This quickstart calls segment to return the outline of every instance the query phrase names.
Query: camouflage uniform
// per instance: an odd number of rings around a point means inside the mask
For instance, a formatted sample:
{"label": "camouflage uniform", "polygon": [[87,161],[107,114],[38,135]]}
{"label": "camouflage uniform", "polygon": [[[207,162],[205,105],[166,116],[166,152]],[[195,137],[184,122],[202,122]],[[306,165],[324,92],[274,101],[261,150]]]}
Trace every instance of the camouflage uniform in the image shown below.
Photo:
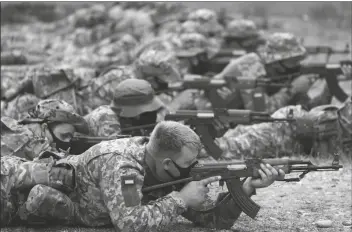
{"label": "camouflage uniform", "polygon": [[[289,33],[274,33],[267,38],[267,43],[263,46],[258,48],[257,52],[260,57],[265,65],[268,66],[273,63],[281,60],[296,59],[300,61],[304,59],[307,53],[305,48],[303,46],[293,34]],[[307,93],[309,97],[310,101],[308,104],[310,109],[319,105],[326,104],[330,104],[331,99],[332,97],[330,93],[329,89],[325,80],[319,80],[317,84],[319,85],[320,91],[320,95],[312,97],[314,94],[310,92]],[[314,74],[304,74],[307,78],[313,76],[317,76]]]}
{"label": "camouflage uniform", "polygon": [[[46,222],[75,225],[98,226],[113,225],[117,231],[154,231],[165,229],[177,216],[181,215],[201,226],[221,229],[230,228],[241,213],[240,209],[232,199],[226,204],[216,210],[204,212],[197,212],[191,209],[187,209],[176,188],[165,189],[145,195],[141,193],[141,187],[158,183],[152,175],[144,160],[146,150],[145,146],[148,141],[146,137],[136,137],[128,139],[121,139],[103,142],[94,146],[81,155],[67,157],[56,162],[56,166],[66,164],[74,169],[71,174],[67,171],[61,178],[74,175],[74,184],[66,194],[61,194],[53,188],[40,184],[33,187],[29,193],[30,197],[22,208],[21,218],[25,220],[29,218],[36,218]],[[13,188],[10,179],[2,178],[2,191]],[[25,175],[20,176],[15,174],[11,176],[19,182],[28,183],[27,179],[21,179]],[[1,158],[5,166],[9,165],[6,159]],[[33,176],[33,173],[26,172],[27,176]],[[52,207],[56,210],[46,211]],[[9,205],[5,199],[3,204]],[[2,207],[6,210],[11,211],[6,207]],[[60,185],[55,187],[60,190]],[[29,183],[34,184],[35,180]],[[57,208],[60,204],[62,208]],[[57,176],[53,175],[52,179]]]}
{"label": "camouflage uniform", "polygon": [[89,133],[87,125],[83,118],[76,113],[73,107],[64,101],[50,99],[48,100],[43,100],[39,101],[36,107],[30,112],[31,118],[25,119],[30,121],[29,123],[19,122],[8,117],[2,117],[1,120],[2,124],[1,145],[1,156],[15,156],[31,160],[37,157],[44,151],[51,150],[55,150],[55,144],[47,138],[42,128],[41,122],[56,122],[69,123],[75,126],[76,131],[82,133],[87,134]]}
{"label": "camouflage uniform", "polygon": [[79,110],[76,97],[75,90],[75,83],[78,87],[80,78],[75,75],[73,69],[61,69],[57,67],[35,66],[37,67],[32,67],[22,73],[14,73],[9,76],[14,76],[18,81],[16,85],[8,83],[7,94],[6,99],[11,99],[15,97],[19,94],[25,92],[29,93],[33,93],[37,98],[42,99],[50,98],[63,100],[74,106],[76,110]]}
{"label": "camouflage uniform", "polygon": [[133,68],[130,66],[112,66],[101,72],[97,78],[92,79],[86,86],[86,87],[77,92],[85,108],[85,113],[89,113],[98,107],[104,105],[109,105],[113,98],[115,91],[116,86],[121,82],[126,79],[135,78],[134,75]]}
{"label": "camouflage uniform", "polygon": [[[288,105],[289,101],[294,97],[295,93],[291,92],[290,87],[280,89],[278,92],[271,96],[267,95],[262,87],[258,87],[254,89],[247,89],[243,90],[239,89],[231,89],[232,93],[237,96],[236,101],[236,105],[239,106],[243,105],[245,109],[257,111],[262,111],[257,108],[258,106],[263,107],[262,103],[265,104],[265,108],[267,112],[273,113],[280,108]],[[266,71],[264,66],[261,62],[259,56],[254,53],[250,53],[245,55],[230,62],[230,64],[219,74],[214,78],[222,78],[226,79],[229,83],[233,83],[235,86],[237,81],[241,82],[241,81],[245,82],[246,80],[255,81],[260,81],[261,77],[266,76]],[[230,105],[228,106],[232,108],[238,108],[234,106]]]}
{"label": "camouflage uniform", "polygon": [[155,94],[150,84],[146,80],[128,79],[121,82],[116,88],[111,106],[100,106],[84,117],[87,122],[90,129],[90,133],[94,136],[101,136],[106,137],[121,134],[121,127],[136,126],[134,125],[120,125],[120,117],[127,118],[132,118],[147,112],[154,111],[158,111],[164,115],[164,111],[168,112],[165,106]]}
{"label": "camouflage uniform", "polygon": [[208,37],[206,38],[211,37],[217,42],[214,43],[219,43],[221,46],[222,42],[222,39],[224,31],[224,28],[219,24],[217,16],[215,12],[211,10],[207,9],[197,9],[189,14],[188,16],[188,20],[193,21],[199,22],[200,23],[203,30],[206,34],[204,34]]}
{"label": "camouflage uniform", "polygon": [[352,136],[352,104],[351,98],[345,102],[343,107],[339,108],[331,105],[325,105],[314,108],[309,111],[304,110],[301,106],[290,106],[282,108],[275,112],[271,117],[278,118],[286,118],[290,116],[290,110],[293,110],[293,117],[298,121],[290,123],[284,122],[264,123],[248,126],[239,126],[234,129],[229,130],[222,138],[217,139],[217,142],[224,152],[221,159],[230,159],[251,158],[255,157],[264,158],[268,158],[299,155],[303,154],[317,156],[326,158],[336,153],[348,155],[352,154],[351,147],[343,144],[345,138],[351,142]]}
{"label": "camouflage uniform", "polygon": [[[156,92],[160,90],[159,88],[166,88],[166,84],[180,81],[182,78],[180,71],[180,65],[174,54],[165,51],[153,50],[145,50],[140,56],[134,63],[135,74],[137,78],[142,79],[149,81]],[[180,93],[174,93],[168,94],[164,93],[157,95],[164,103],[164,104],[169,106],[170,110],[185,109],[192,109],[193,105],[194,97],[193,90],[186,90]],[[156,85],[152,83],[159,83]]]}
{"label": "camouflage uniform", "polygon": [[36,106],[40,100],[39,98],[32,94],[25,93],[16,97],[16,98],[6,104],[6,108],[1,112],[2,116],[6,116],[17,120],[20,120],[28,116],[28,111],[36,107]]}

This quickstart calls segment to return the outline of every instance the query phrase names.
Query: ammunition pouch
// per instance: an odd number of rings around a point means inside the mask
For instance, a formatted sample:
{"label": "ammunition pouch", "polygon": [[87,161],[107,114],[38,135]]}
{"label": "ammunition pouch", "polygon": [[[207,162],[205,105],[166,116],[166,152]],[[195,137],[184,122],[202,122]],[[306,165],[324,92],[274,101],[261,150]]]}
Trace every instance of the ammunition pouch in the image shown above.
{"label": "ammunition pouch", "polygon": [[39,184],[46,185],[65,193],[69,193],[73,191],[75,186],[75,172],[73,166],[66,163],[58,163],[51,157],[31,162],[26,162],[22,164],[19,175],[22,178],[17,178],[15,185],[17,189],[22,190],[26,189],[30,189],[34,186]]}

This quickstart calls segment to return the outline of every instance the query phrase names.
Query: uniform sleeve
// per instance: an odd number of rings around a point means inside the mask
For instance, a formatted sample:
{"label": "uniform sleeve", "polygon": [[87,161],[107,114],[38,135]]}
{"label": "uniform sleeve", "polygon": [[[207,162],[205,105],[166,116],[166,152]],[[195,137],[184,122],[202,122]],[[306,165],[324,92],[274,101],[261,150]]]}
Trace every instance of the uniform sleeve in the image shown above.
{"label": "uniform sleeve", "polygon": [[[196,211],[191,209],[187,210],[182,216],[195,223],[195,225],[209,228],[218,229],[230,229],[233,225],[240,215],[242,211],[234,201],[232,198],[224,204],[223,204],[211,210],[204,211],[204,212],[200,211]],[[218,196],[221,198],[221,195]]]}
{"label": "uniform sleeve", "polygon": [[267,107],[267,112],[269,113],[273,113],[279,109],[289,104],[289,102],[292,98],[292,95],[289,89],[287,88],[283,88],[278,92],[271,96],[269,96],[266,94],[264,94]]}
{"label": "uniform sleeve", "polygon": [[[292,96],[290,92],[287,88],[283,88],[283,89],[276,93],[271,96],[267,95],[263,90],[262,93],[266,107],[266,111],[269,113],[273,113],[277,110],[287,105],[288,105],[289,101],[291,100]],[[254,90],[250,89],[248,90],[243,90],[241,91],[241,95],[243,100],[245,109],[256,111],[259,111],[254,108],[253,100],[253,96],[252,98],[253,92]]]}
{"label": "uniform sleeve", "polygon": [[[254,158],[271,158],[283,156],[287,154],[291,154],[295,152],[299,152],[302,149],[300,143],[295,138],[295,131],[293,123],[283,122],[272,122],[270,123],[262,123],[249,126],[240,126],[237,130],[237,128],[229,130],[224,136],[216,140],[221,149],[224,151],[221,158],[226,160],[231,159]],[[287,118],[291,108],[293,111],[293,117],[301,117],[309,113],[307,111],[303,110],[301,106],[291,106],[282,108],[274,113],[271,117],[278,118]]]}
{"label": "uniform sleeve", "polygon": [[100,106],[84,117],[88,124],[91,136],[96,136],[107,137],[111,136],[118,135],[121,133],[121,129],[119,119],[115,112],[108,106]]}
{"label": "uniform sleeve", "polygon": [[[104,202],[109,212],[112,223],[117,231],[157,231],[163,229],[178,216],[186,211],[186,205],[178,196],[178,192],[173,192],[163,197],[151,202],[147,205],[141,205],[140,200],[142,196],[141,190],[143,178],[141,174],[135,169],[129,167],[124,169],[113,167],[114,162],[109,162],[103,167],[100,188]],[[124,193],[122,186],[121,176],[135,176],[136,183],[135,187],[139,198],[137,202],[127,203],[129,201]],[[128,196],[131,196],[136,192],[132,189]]]}
{"label": "uniform sleeve", "polygon": [[19,85],[14,85],[13,88],[9,89],[10,90],[5,91],[4,96],[5,97],[7,101],[9,101],[13,99],[18,95],[23,92],[28,92],[32,93],[33,91],[33,86],[32,79],[28,76],[26,77],[17,84]]}

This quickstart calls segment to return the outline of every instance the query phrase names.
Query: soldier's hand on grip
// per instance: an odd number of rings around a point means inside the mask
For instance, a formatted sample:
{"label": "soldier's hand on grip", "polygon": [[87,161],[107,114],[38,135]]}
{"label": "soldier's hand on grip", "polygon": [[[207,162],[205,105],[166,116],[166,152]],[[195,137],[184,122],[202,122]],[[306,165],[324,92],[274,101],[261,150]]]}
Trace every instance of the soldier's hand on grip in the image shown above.
{"label": "soldier's hand on grip", "polygon": [[304,75],[300,76],[294,80],[293,80],[291,84],[292,92],[295,94],[307,93],[310,88],[314,83],[316,79],[315,75]]}
{"label": "soldier's hand on grip", "polygon": [[258,188],[262,188],[270,186],[275,180],[283,180],[285,175],[285,172],[282,170],[281,169],[277,170],[274,168],[269,164],[263,165],[265,164],[261,164],[261,169],[258,170],[260,175],[260,178],[256,179],[249,177],[246,181],[250,186],[251,187],[255,189]]}
{"label": "soldier's hand on grip", "polygon": [[206,199],[207,194],[209,191],[207,185],[213,182],[218,181],[222,178],[218,176],[214,176],[216,177],[210,177],[206,179],[204,179],[200,181],[194,181],[187,184],[180,192],[180,196],[188,207],[199,207]]}

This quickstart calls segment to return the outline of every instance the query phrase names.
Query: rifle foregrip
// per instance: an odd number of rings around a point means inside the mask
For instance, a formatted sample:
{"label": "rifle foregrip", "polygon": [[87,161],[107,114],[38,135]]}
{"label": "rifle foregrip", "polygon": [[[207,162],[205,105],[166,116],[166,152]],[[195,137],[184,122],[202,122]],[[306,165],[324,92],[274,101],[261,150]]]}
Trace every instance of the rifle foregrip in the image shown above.
{"label": "rifle foregrip", "polygon": [[257,204],[245,193],[244,192],[242,188],[242,183],[239,178],[237,178],[235,179],[226,180],[227,187],[233,199],[243,212],[253,219],[255,218],[258,213],[261,207]]}

